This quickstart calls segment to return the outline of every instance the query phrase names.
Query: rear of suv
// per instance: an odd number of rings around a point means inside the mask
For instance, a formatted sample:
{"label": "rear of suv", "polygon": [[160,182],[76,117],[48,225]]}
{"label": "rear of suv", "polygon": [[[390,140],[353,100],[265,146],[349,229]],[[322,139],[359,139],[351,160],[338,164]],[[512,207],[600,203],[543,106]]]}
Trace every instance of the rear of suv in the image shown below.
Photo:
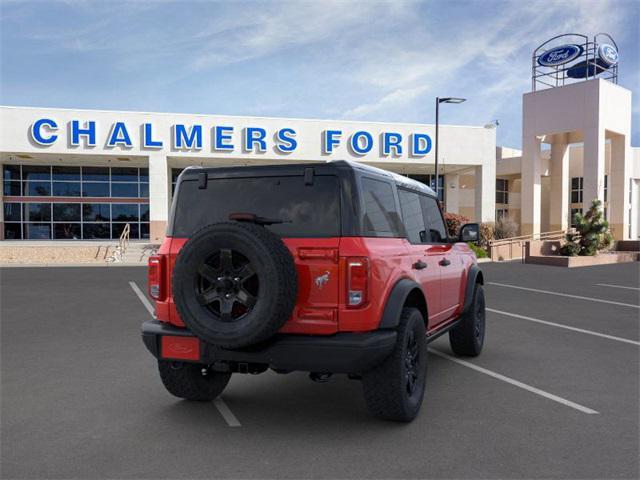
{"label": "rear of suv", "polygon": [[210,402],[223,391],[233,373],[309,371],[315,381],[325,381],[331,374],[346,374],[362,381],[366,403],[372,414],[389,420],[410,421],[418,414],[424,394],[428,343],[448,331],[452,350],[459,355],[477,356],[483,347],[485,327],[483,276],[467,243],[478,239],[478,224],[463,225],[458,238],[450,240],[435,193],[423,184],[383,170],[351,162],[339,161],[323,163],[219,168],[189,167],[178,179],[166,237],[157,254],[149,259],[149,293],[156,303],[156,319],[142,324],[142,340],[157,360],[163,385],[176,397]]}

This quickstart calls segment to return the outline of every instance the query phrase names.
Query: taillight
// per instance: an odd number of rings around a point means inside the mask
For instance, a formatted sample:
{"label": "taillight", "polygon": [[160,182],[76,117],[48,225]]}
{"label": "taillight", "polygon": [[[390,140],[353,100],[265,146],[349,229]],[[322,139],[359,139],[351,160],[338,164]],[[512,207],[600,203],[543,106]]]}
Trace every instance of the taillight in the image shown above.
{"label": "taillight", "polygon": [[148,262],[148,285],[149,295],[156,300],[162,300],[165,296],[163,279],[164,261],[164,256],[158,255],[156,256],[150,256]]}
{"label": "taillight", "polygon": [[366,257],[349,257],[346,259],[347,277],[347,307],[354,308],[365,306],[368,301],[369,273],[369,259]]}

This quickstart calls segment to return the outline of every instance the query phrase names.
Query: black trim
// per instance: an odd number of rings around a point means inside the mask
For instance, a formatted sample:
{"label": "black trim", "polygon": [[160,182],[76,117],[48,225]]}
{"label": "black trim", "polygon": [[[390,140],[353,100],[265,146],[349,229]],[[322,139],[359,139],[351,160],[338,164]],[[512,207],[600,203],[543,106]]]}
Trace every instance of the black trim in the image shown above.
{"label": "black trim", "polygon": [[460,317],[453,321],[448,323],[443,327],[427,335],[427,339],[428,343],[430,343],[457,326],[462,322],[462,317]]}
{"label": "black trim", "polygon": [[462,315],[466,314],[469,310],[472,304],[473,300],[473,296],[476,283],[484,284],[483,274],[477,264],[473,264],[470,268],[467,277],[467,283],[465,293],[465,301],[464,306],[462,311]]}
{"label": "black trim", "polygon": [[[393,330],[378,330],[373,332],[357,333],[340,333],[328,336],[279,335],[264,343],[240,350],[226,350],[201,341],[201,357],[198,363],[211,364],[218,362],[228,362],[267,365],[276,370],[296,370],[316,372],[359,374],[370,370],[391,354],[396,342],[397,332]],[[157,359],[159,355],[158,343],[161,335],[194,336],[189,330],[178,328],[155,320],[142,323],[142,339],[149,350]]]}
{"label": "black trim", "polygon": [[412,291],[417,288],[421,291],[419,284],[412,280],[406,279],[400,279],[393,288],[386,303],[384,311],[379,326],[382,329],[392,329],[397,327],[400,319],[401,314],[407,298]]}

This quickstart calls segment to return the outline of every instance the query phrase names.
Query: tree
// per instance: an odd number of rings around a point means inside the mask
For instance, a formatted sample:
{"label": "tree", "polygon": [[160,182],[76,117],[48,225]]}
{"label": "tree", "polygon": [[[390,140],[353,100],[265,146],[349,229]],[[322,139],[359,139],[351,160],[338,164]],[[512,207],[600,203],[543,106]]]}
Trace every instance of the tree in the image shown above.
{"label": "tree", "polygon": [[601,202],[596,198],[589,209],[584,215],[580,213],[576,213],[573,218],[576,232],[571,232],[566,235],[566,243],[562,247],[560,251],[562,255],[573,256],[577,255],[584,256],[594,256],[600,251],[606,249],[612,245],[613,238],[609,231],[609,224],[605,219],[603,214]]}

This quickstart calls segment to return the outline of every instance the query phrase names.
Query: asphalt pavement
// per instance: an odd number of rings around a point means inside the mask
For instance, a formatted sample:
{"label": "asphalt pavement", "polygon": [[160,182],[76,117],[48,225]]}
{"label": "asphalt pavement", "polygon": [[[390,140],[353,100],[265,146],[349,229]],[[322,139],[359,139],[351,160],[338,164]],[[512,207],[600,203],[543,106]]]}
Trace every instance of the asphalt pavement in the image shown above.
{"label": "asphalt pavement", "polygon": [[4,268],[0,270],[1,412],[1,478],[174,478],[635,478],[639,477],[640,271],[637,263],[573,269],[511,263],[483,264],[488,312],[486,344],[482,356],[470,360],[452,356],[446,336],[431,344],[425,404],[418,418],[408,425],[380,421],[366,414],[360,382],[336,375],[326,384],[311,383],[305,373],[248,375],[234,375],[218,403],[192,403],[172,398],[161,385],[155,362],[140,341],[139,327],[150,315],[129,282],[146,290],[145,268]]}

